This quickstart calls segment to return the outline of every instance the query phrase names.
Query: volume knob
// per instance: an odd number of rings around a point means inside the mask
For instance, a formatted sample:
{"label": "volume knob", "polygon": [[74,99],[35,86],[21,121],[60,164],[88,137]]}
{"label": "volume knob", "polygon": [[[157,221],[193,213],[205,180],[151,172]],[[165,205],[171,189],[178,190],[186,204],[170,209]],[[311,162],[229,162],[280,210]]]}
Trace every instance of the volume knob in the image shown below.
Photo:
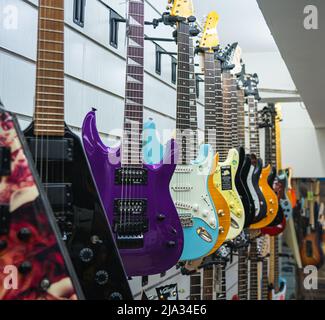
{"label": "volume knob", "polygon": [[105,270],[102,270],[98,271],[95,275],[95,281],[98,285],[103,286],[107,284],[109,279],[108,271],[107,273]]}
{"label": "volume knob", "polygon": [[92,249],[88,248],[84,248],[80,251],[79,256],[82,262],[87,263],[88,263],[93,259],[94,255],[94,253]]}

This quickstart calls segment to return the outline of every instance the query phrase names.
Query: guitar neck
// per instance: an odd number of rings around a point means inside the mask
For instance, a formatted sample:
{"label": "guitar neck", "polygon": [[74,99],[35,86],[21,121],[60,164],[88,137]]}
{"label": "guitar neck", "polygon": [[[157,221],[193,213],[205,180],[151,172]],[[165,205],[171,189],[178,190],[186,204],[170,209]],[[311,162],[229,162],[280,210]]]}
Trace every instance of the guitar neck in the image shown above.
{"label": "guitar neck", "polygon": [[190,300],[201,300],[201,273],[200,271],[190,276]]}
{"label": "guitar neck", "polygon": [[262,263],[262,300],[267,300],[268,298],[268,262],[267,258],[265,258]]}
{"label": "guitar neck", "polygon": [[216,83],[216,68],[215,64],[214,53],[206,52],[204,54],[204,66],[205,88],[205,143],[210,144],[215,152],[217,151],[217,129],[216,114],[217,110]]}
{"label": "guitar neck", "polygon": [[231,85],[231,92],[232,120],[232,146],[233,148],[237,148],[240,146],[239,141],[238,117],[238,109],[239,105],[237,93],[237,83],[236,79],[232,74]]}
{"label": "guitar neck", "polygon": [[123,152],[122,157],[122,165],[125,165],[133,167],[142,167],[142,142],[143,120],[143,100],[144,78],[144,0],[128,0],[127,43],[127,54],[126,77],[125,112],[124,113],[124,133],[122,147]]}
{"label": "guitar neck", "polygon": [[276,155],[277,171],[282,170],[282,162],[281,143],[281,131],[280,120],[278,116],[277,115],[275,122],[275,129],[276,151]]}
{"label": "guitar neck", "polygon": [[178,52],[178,62],[177,69],[178,67],[177,86],[177,99],[176,122],[177,136],[176,140],[181,151],[180,164],[185,165],[190,164],[191,159],[190,144],[190,140],[191,136],[190,131],[191,127],[190,118],[190,70],[189,52],[190,48],[189,29],[189,24],[179,21],[177,30]]}
{"label": "guitar neck", "polygon": [[238,142],[239,146],[245,147],[245,101],[244,90],[240,89],[241,90],[237,90],[237,95],[238,105],[237,109],[238,127]]}
{"label": "guitar neck", "polygon": [[63,136],[65,131],[64,114],[64,0],[59,0],[55,1],[49,0],[39,0],[38,29],[37,57],[36,72],[36,92],[34,116],[34,134],[38,136]]}
{"label": "guitar neck", "polygon": [[212,267],[204,268],[203,273],[203,300],[214,300],[214,274],[215,270],[213,265]]}
{"label": "guitar neck", "polygon": [[258,276],[258,260],[257,245],[256,240],[253,240],[251,244],[250,251],[250,300],[258,300],[258,295],[259,297],[258,290],[258,286],[259,288],[258,281],[259,283]]}
{"label": "guitar neck", "polygon": [[245,247],[239,250],[238,263],[238,296],[240,300],[248,300],[248,249],[249,248]]}
{"label": "guitar neck", "polygon": [[198,130],[197,107],[196,84],[195,74],[194,53],[194,47],[193,42],[191,39],[189,42],[189,61],[190,63],[189,68],[190,72],[189,76],[190,80],[190,123],[192,135],[191,152],[191,158],[192,160],[196,159],[196,158],[198,154],[198,148],[199,144],[198,139]]}
{"label": "guitar neck", "polygon": [[221,264],[216,267],[216,282],[217,286],[216,291],[216,300],[222,301],[226,300],[226,266],[225,264]]}
{"label": "guitar neck", "polygon": [[279,288],[279,258],[278,241],[278,236],[273,236],[275,237],[271,237],[270,242],[270,282],[275,290],[277,292]]}
{"label": "guitar neck", "polygon": [[220,149],[221,158],[226,159],[229,150],[232,146],[232,118],[233,114],[232,109],[232,74],[228,71],[224,71],[222,75],[222,82],[223,104],[223,110],[222,108],[223,116],[223,140]]}
{"label": "guitar neck", "polygon": [[256,155],[257,158],[261,157],[260,156],[260,143],[259,138],[258,121],[258,114],[257,103],[254,97],[255,96],[248,96],[248,101],[249,115],[249,125],[250,151],[251,153]]}

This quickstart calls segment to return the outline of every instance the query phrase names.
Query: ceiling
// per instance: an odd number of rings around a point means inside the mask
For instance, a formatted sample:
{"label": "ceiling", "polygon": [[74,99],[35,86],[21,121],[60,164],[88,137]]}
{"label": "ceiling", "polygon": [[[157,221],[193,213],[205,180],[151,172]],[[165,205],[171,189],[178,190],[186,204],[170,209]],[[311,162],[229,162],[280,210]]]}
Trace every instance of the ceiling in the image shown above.
{"label": "ceiling", "polygon": [[[325,128],[325,99],[324,95],[325,87],[325,66],[324,62],[325,48],[325,29],[324,24],[325,4],[324,0],[257,0],[282,56],[287,66],[293,80],[308,110],[308,112],[316,128]],[[319,26],[319,30],[305,30],[303,22],[305,17],[304,12],[305,5],[314,4],[318,8]]]}
{"label": "ceiling", "polygon": [[202,24],[204,20],[203,17],[213,10],[217,11],[220,16],[220,21],[218,27],[218,31],[221,43],[226,44],[234,42],[239,42],[241,47],[245,53],[258,52],[273,52],[278,50],[268,27],[256,1],[257,0],[193,0],[194,5],[195,15]]}

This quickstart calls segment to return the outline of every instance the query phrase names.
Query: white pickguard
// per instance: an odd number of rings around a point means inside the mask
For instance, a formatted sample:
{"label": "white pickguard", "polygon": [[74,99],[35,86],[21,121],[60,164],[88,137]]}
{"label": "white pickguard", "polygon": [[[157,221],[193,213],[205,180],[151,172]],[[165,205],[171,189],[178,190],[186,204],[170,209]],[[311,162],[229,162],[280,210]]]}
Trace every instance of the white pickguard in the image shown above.
{"label": "white pickguard", "polygon": [[[214,205],[208,192],[207,185],[207,181],[214,160],[214,154],[211,147],[201,146],[200,154],[197,160],[193,161],[191,165],[178,165],[171,181],[170,186],[171,193],[177,210],[180,216],[189,214],[193,217],[200,218],[205,222],[213,229],[217,229],[217,218]],[[204,151],[207,147],[209,151],[208,151],[207,156]]]}
{"label": "white pickguard", "polygon": [[247,184],[252,197],[254,202],[255,210],[255,217],[257,217],[260,211],[260,203],[259,198],[253,185],[253,181],[252,179],[255,168],[256,167],[252,166],[251,165],[247,180]]}

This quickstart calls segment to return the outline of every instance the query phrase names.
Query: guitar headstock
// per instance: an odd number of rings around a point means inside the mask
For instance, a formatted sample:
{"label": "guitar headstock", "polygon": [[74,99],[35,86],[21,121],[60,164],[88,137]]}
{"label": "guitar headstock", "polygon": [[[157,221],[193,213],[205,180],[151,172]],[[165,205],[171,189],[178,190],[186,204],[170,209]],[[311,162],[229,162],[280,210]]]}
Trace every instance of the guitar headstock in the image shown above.
{"label": "guitar headstock", "polygon": [[194,13],[194,8],[192,0],[168,0],[168,4],[170,11],[170,15],[174,17],[178,17],[187,18],[192,17]]}
{"label": "guitar headstock", "polygon": [[276,121],[278,122],[282,122],[283,118],[282,112],[282,108],[280,104],[276,104],[275,107],[276,117]]}
{"label": "guitar headstock", "polygon": [[213,12],[210,12],[206,19],[204,29],[201,40],[200,39],[199,48],[202,49],[210,51],[208,52],[213,52],[215,48],[219,46],[219,40],[217,32],[217,26],[219,22],[219,16],[216,11],[211,11]]}

